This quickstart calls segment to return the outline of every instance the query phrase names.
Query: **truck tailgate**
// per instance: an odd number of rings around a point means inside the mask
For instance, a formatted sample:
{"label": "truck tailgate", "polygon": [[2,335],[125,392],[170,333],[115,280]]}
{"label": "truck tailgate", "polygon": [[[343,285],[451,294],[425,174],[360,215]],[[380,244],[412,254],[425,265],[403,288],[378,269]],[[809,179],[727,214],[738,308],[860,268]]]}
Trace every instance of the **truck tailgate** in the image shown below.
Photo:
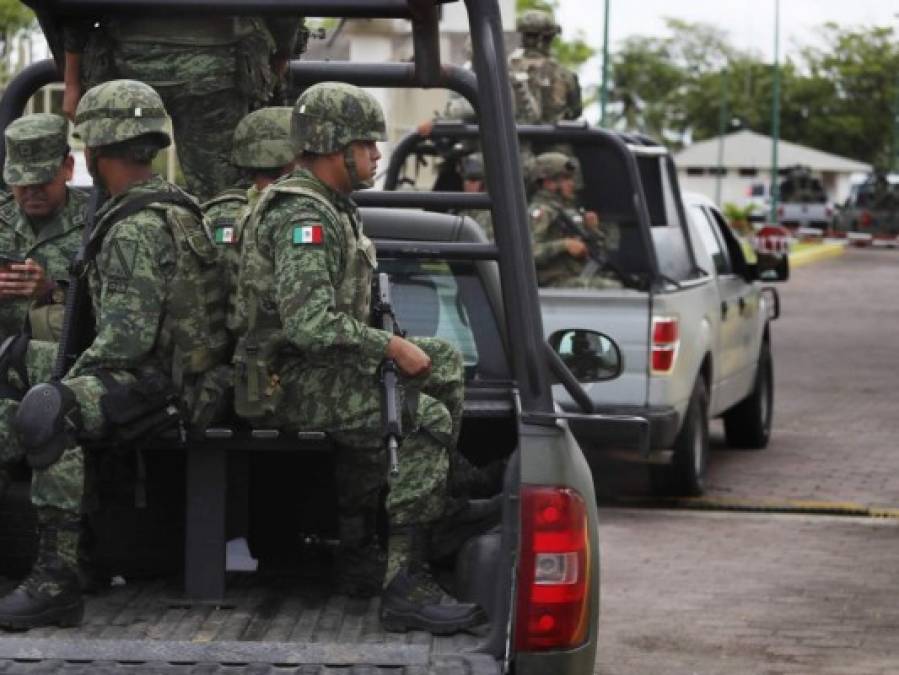
{"label": "truck tailgate", "polygon": [[[539,291],[545,333],[547,337],[560,330],[571,329],[588,329],[605,333],[619,345],[624,361],[624,371],[619,378],[608,382],[588,383],[583,386],[599,409],[610,406],[646,406],[648,399],[648,346],[650,327],[650,297],[648,293],[625,289],[602,290],[546,288]],[[565,408],[573,407],[574,403],[560,384],[554,387],[554,397]]]}
{"label": "truck tailgate", "polygon": [[254,582],[251,575],[231,577],[228,593],[223,604],[190,604],[177,600],[181,589],[177,581],[135,582],[88,598],[84,622],[79,628],[43,628],[21,633],[0,633],[0,672],[5,673],[253,673],[297,672],[330,675],[355,673],[405,675],[430,673],[496,675],[501,667],[490,655],[467,653],[478,641],[471,634],[440,638],[416,631],[405,634],[385,633],[378,620],[378,599],[358,600],[324,594],[318,584],[293,580]]}

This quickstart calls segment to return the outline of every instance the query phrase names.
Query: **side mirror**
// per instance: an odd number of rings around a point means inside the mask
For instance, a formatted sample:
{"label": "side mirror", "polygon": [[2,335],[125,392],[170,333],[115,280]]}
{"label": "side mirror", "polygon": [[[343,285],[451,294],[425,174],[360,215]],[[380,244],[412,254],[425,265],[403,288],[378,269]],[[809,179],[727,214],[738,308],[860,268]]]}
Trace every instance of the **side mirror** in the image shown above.
{"label": "side mirror", "polygon": [[589,330],[577,329],[565,329],[552,334],[549,339],[549,344],[579,383],[606,381],[617,378],[623,371],[623,360],[618,344],[605,334]]}

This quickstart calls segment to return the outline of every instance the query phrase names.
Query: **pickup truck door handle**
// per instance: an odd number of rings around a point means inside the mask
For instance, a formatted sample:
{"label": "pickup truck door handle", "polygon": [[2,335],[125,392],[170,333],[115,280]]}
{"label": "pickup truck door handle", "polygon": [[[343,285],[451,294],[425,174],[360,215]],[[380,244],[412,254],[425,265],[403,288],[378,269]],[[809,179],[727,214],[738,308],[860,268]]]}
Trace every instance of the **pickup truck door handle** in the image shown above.
{"label": "pickup truck door handle", "polygon": [[721,306],[721,317],[724,322],[727,318],[729,307],[728,303],[726,301],[722,301]]}

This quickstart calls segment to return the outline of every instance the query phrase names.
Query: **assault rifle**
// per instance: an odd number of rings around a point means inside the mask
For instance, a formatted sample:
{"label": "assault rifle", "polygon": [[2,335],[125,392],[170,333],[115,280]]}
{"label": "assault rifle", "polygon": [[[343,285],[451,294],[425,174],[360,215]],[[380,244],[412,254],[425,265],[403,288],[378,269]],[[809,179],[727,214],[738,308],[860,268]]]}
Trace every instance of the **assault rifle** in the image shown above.
{"label": "assault rifle", "polygon": [[96,184],[92,190],[87,206],[81,244],[69,267],[69,281],[66,293],[64,315],[56,359],[52,373],[53,380],[61,380],[82,351],[89,345],[93,337],[91,330],[95,323],[86,315],[92,312],[87,279],[87,255],[88,247],[96,222],[96,214],[105,199],[105,194]]}
{"label": "assault rifle", "polygon": [[[393,359],[385,358],[380,365],[379,374],[381,389],[381,410],[383,439],[388,455],[390,477],[399,475],[398,451],[402,438],[402,421],[401,398],[398,367]],[[373,279],[373,295],[375,299],[373,311],[376,326],[394,335],[402,337],[403,333],[397,324],[391,301],[389,274],[380,273]]]}
{"label": "assault rifle", "polygon": [[581,278],[589,278],[600,272],[610,272],[626,285],[640,289],[646,282],[637,275],[625,273],[615,264],[608,257],[604,243],[599,233],[584,224],[582,214],[575,218],[562,208],[559,212],[558,222],[564,234],[568,236],[577,238],[584,242],[588,251],[588,261],[581,273]]}

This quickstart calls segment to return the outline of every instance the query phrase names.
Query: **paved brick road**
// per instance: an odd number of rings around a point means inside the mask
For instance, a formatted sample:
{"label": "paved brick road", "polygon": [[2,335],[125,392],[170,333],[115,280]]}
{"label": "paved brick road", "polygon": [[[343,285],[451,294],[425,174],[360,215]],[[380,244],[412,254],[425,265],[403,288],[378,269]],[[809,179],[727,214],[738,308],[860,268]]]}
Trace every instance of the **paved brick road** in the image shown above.
{"label": "paved brick road", "polygon": [[[899,519],[623,509],[601,508],[603,591],[598,672],[604,675],[643,674],[735,674],[882,675],[899,673]],[[719,423],[714,429],[709,495],[713,500],[787,504],[796,499],[899,509],[899,288],[899,250],[850,250],[842,257],[797,270],[792,281],[781,287],[784,316],[773,326],[777,386],[775,427],[770,447],[759,453],[726,449]],[[642,467],[599,466],[598,485],[604,494],[645,494],[648,489]]]}
{"label": "paved brick road", "polygon": [[839,517],[604,509],[601,513],[602,607],[597,673],[604,675],[738,675],[745,674],[883,675],[899,673],[899,520]]}

